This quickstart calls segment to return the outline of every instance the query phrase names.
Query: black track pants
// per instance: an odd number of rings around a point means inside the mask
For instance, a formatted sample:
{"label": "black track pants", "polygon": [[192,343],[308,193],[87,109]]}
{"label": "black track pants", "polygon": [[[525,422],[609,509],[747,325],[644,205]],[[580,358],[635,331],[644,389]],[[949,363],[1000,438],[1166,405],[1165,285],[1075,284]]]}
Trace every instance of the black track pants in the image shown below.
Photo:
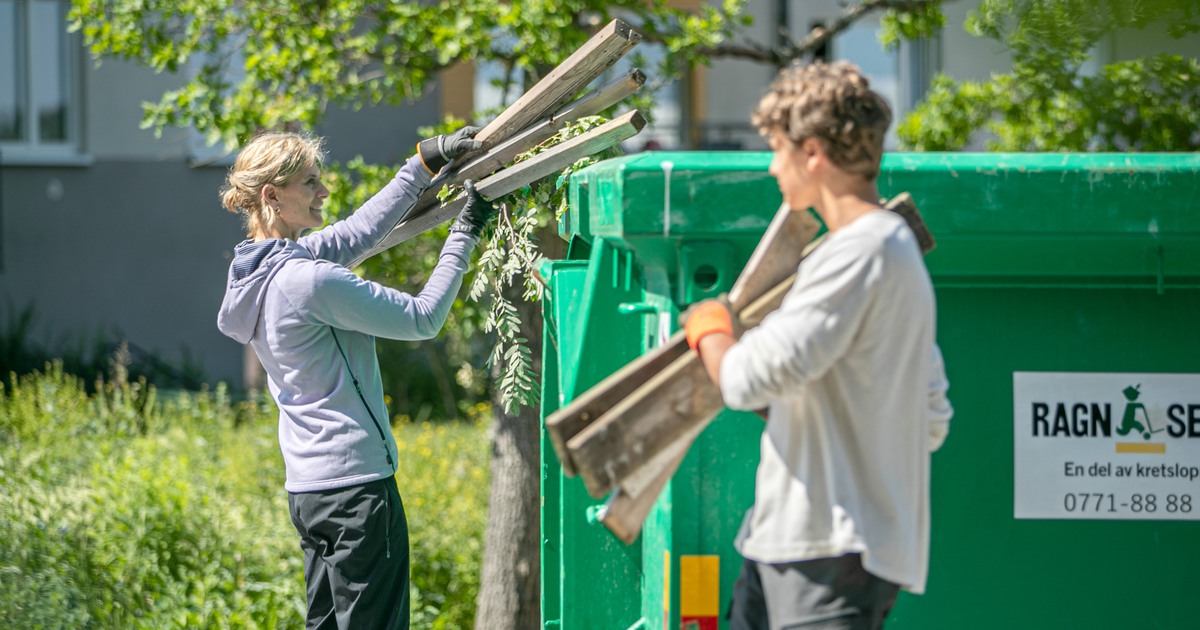
{"label": "black track pants", "polygon": [[289,494],[289,507],[292,521],[300,535],[308,604],[306,628],[310,630],[409,629],[409,554],[407,522],[394,477],[329,491]]}

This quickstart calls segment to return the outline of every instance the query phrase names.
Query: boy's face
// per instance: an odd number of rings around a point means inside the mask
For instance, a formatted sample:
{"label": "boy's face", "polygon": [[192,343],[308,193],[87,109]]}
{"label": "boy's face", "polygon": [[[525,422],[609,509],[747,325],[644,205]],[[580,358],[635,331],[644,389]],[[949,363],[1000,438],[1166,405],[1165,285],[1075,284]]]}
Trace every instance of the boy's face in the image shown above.
{"label": "boy's face", "polygon": [[776,179],[784,200],[791,207],[798,210],[812,207],[816,200],[816,190],[811,171],[812,151],[809,145],[816,142],[807,140],[795,145],[780,132],[772,132],[768,139],[769,146],[775,152],[768,171]]}

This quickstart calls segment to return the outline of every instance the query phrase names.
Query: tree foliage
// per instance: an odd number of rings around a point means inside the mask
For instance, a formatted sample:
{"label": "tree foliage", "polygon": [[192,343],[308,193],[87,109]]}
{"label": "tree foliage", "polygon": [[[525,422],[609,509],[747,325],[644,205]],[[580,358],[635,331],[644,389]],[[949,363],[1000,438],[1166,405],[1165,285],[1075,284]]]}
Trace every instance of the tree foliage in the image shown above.
{"label": "tree foliage", "polygon": [[169,126],[194,126],[233,147],[259,130],[294,126],[314,128],[330,106],[354,107],[411,101],[425,93],[440,71],[462,60],[496,61],[534,78],[578,48],[590,34],[587,25],[605,23],[618,15],[634,23],[650,38],[664,43],[681,64],[694,60],[698,49],[727,37],[745,0],[732,0],[691,13],[669,7],[666,0],[521,0],[499,3],[488,0],[443,0],[435,2],[368,0],[325,0],[321,2],[218,0],[74,0],[70,18],[95,57],[133,59],[164,73],[195,69],[189,81],[146,107],[144,124],[159,130]]}
{"label": "tree foliage", "polygon": [[967,145],[979,130],[990,132],[989,149],[1008,151],[1193,151],[1200,148],[1200,62],[1176,55],[1160,54],[1144,58],[1119,60],[1090,71],[1088,64],[1105,38],[1118,31],[1155,28],[1176,39],[1200,32],[1200,6],[1192,0],[984,0],[964,25],[970,34],[1002,43],[1013,55],[1013,69],[1010,73],[996,74],[986,81],[958,81],[942,75],[935,80],[924,102],[898,126],[898,135],[904,143],[917,150],[957,150]]}
{"label": "tree foliage", "polygon": [[[669,7],[666,0],[556,0],[400,2],[377,0],[326,0],[322,2],[215,0],[75,0],[69,19],[97,59],[109,57],[135,60],[160,72],[190,73],[183,85],[144,105],[143,125],[159,132],[170,126],[192,126],[204,132],[210,142],[236,147],[262,129],[312,129],[329,109],[403,103],[425,95],[440,71],[460,61],[495,61],[506,69],[502,87],[513,99],[588,39],[593,28],[618,16],[636,25],[649,41],[660,42],[669,50],[654,85],[703,58],[703,51],[726,39],[743,20],[739,15],[745,0],[727,0],[692,13]],[[548,220],[543,200],[562,195],[551,181],[509,197],[502,205],[500,228],[485,242],[474,282],[495,289],[487,293],[471,292],[480,304],[460,301],[447,330],[436,342],[439,352],[420,352],[411,344],[387,342],[387,351],[423,357],[421,374],[406,369],[387,389],[430,377],[428,391],[441,391],[446,414],[458,411],[447,388],[467,399],[483,393],[481,369],[469,359],[489,353],[478,341],[478,330],[499,335],[492,361],[506,367],[498,379],[505,403],[536,401],[536,377],[528,372],[529,356],[497,280],[528,282],[536,248],[527,237],[531,224]],[[377,256],[363,265],[363,275],[399,287],[419,286],[435,263],[445,232],[439,229]],[[325,205],[328,221],[336,220],[357,207],[388,180],[397,165],[376,165],[357,160],[328,167],[331,200]],[[459,120],[449,120],[421,132],[432,135],[464,124]],[[650,96],[643,96],[637,104],[648,105]]]}

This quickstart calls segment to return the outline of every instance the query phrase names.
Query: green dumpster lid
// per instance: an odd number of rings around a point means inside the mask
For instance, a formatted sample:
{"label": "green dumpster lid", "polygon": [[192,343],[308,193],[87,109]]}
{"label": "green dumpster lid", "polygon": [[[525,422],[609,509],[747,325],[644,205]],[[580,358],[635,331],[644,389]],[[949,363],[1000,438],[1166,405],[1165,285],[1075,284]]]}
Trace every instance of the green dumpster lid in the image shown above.
{"label": "green dumpster lid", "polygon": [[1196,212],[1200,185],[1200,156],[1195,154],[961,153],[893,153],[885,156],[879,184],[882,195],[909,190],[939,243],[927,260],[932,274],[946,282],[985,283],[1141,286],[1196,286],[1200,279],[1200,213]]}
{"label": "green dumpster lid", "polygon": [[560,232],[566,238],[580,237],[589,241],[601,236],[634,251],[643,266],[662,269],[673,276],[678,264],[678,253],[685,244],[717,240],[732,251],[731,255],[744,263],[772,219],[782,200],[775,180],[767,171],[772,154],[759,152],[649,152],[607,160],[571,175],[569,209],[560,222]]}
{"label": "green dumpster lid", "polygon": [[[883,197],[910,191],[939,244],[927,260],[932,274],[946,281],[1001,283],[1076,284],[1080,282],[1143,286],[1200,286],[1200,156],[1194,154],[954,153],[886,153],[878,186]],[[569,208],[559,227],[564,236],[616,238],[654,264],[672,264],[671,251],[686,241],[710,239],[736,242],[739,252],[752,245],[766,228],[782,198],[769,172],[770,152],[648,152],[605,161],[572,175]]]}

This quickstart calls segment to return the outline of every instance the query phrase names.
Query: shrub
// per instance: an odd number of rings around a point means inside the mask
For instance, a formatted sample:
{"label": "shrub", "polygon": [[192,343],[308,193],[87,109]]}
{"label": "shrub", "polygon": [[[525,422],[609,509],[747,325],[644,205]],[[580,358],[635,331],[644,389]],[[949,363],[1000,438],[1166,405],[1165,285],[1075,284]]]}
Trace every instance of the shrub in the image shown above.
{"label": "shrub", "polygon": [[[480,422],[439,424],[410,424],[403,420],[395,429],[399,454],[398,484],[405,506],[411,532],[413,591],[413,627],[444,628],[468,628],[473,624],[482,563],[482,545],[489,485],[488,470],[488,442]],[[491,412],[485,404],[475,408],[477,417],[487,417]]]}
{"label": "shrub", "polygon": [[[301,552],[288,515],[282,463],[275,436],[276,410],[267,399],[233,403],[223,387],[162,397],[146,383],[99,383],[93,394],[56,364],[18,379],[0,395],[0,521],[0,617],[8,628],[302,628],[305,609]],[[396,430],[402,456],[398,479],[410,522],[415,628],[469,627],[474,617],[487,486],[487,445],[484,425],[475,423],[401,424]]]}

